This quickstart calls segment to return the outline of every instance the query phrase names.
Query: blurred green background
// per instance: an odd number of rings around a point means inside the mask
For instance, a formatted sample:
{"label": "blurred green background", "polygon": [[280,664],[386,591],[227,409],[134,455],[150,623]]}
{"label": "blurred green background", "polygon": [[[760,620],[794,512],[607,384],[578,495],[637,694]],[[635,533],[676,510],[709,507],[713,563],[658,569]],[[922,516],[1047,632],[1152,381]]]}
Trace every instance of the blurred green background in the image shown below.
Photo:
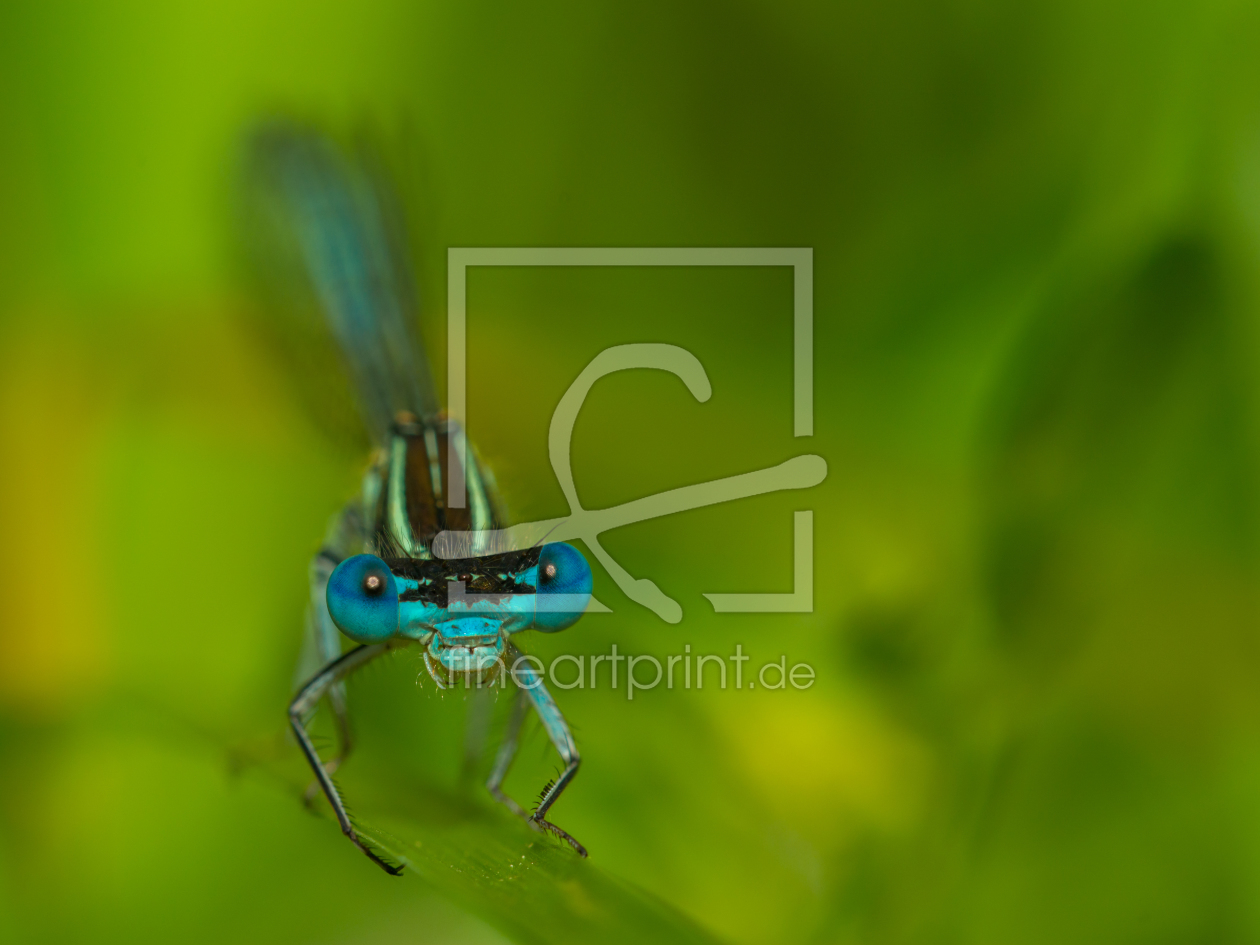
{"label": "blurred green background", "polygon": [[[707,366],[715,395],[697,405],[673,377],[637,371],[600,382],[573,438],[578,491],[591,508],[816,452],[830,463],[822,486],[640,524],[606,536],[619,562],[681,600],[685,621],[672,627],[632,604],[598,571],[596,594],[616,611],[525,647],[535,652],[731,653],[811,662],[819,680],[809,692],[563,692],[586,763],[553,816],[591,849],[595,867],[645,889],[727,942],[1236,942],[1260,940],[1260,468],[1260,8],[1246,3],[1024,2],[490,4],[166,3],[127,1],[0,5],[0,940],[18,942],[492,942],[508,927],[475,894],[444,896],[413,876],[391,881],[300,805],[291,784],[230,764],[233,748],[289,756],[280,735],[300,638],[307,562],[331,513],[353,492],[364,456],[325,435],[259,324],[259,303],[240,271],[232,201],[241,134],[261,116],[283,114],[384,140],[407,203],[429,347],[442,352],[447,246],[809,246],[815,250],[816,436],[791,437],[791,278],[779,270],[478,270],[469,281],[470,428],[519,521],[566,512],[547,462],[545,428],[559,395],[598,350],[634,340],[683,344]],[[436,823],[488,806],[456,785],[464,699],[414,685],[419,663],[406,653],[350,685],[364,754],[346,769],[364,792],[387,782]],[[715,616],[702,592],[790,590],[791,510],[815,509],[817,606],[810,615]],[[527,800],[554,769],[544,739],[533,730],[508,789]]]}

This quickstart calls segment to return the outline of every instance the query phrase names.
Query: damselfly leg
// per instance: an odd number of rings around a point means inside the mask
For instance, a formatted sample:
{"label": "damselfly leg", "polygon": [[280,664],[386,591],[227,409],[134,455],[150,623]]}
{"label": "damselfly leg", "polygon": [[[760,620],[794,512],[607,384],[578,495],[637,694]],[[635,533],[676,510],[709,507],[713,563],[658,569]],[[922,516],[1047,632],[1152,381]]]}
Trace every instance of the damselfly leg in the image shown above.
{"label": "damselfly leg", "polygon": [[494,766],[485,786],[492,796],[515,814],[527,819],[530,815],[501,789],[502,782],[506,776],[516,753],[519,733],[527,707],[527,698],[524,690],[518,690],[514,696],[502,742],[496,755]]}
{"label": "damselfly leg", "polygon": [[[306,623],[306,638],[295,684],[302,685],[319,670],[333,662],[341,655],[342,637],[328,610],[326,596],[329,577],[344,558],[357,552],[364,542],[362,516],[359,509],[352,505],[333,518],[327,531],[322,548],[312,559],[308,571],[310,589]],[[334,721],[337,740],[337,753],[323,765],[325,770],[331,776],[347,758],[353,749],[353,733],[349,722],[345,684],[339,681],[329,688],[327,697]],[[319,781],[312,781],[304,793],[303,802],[310,808],[319,791]]]}
{"label": "damselfly leg", "polygon": [[[568,726],[555,701],[532,666],[514,648],[509,651],[513,678],[519,688],[519,693],[513,704],[506,731],[487,785],[489,792],[509,809],[537,828],[549,832],[568,843],[583,858],[588,855],[584,846],[567,832],[545,818],[549,810],[575,776],[581,761]],[[519,733],[527,705],[532,706],[539,716],[552,743],[565,763],[565,768],[555,780],[544,787],[535,810],[530,814],[502,791],[501,786],[515,756],[518,745]]]}
{"label": "damselfly leg", "polygon": [[387,650],[388,644],[360,645],[330,663],[304,686],[291,703],[288,712],[291,726],[300,746],[335,814],[343,832],[363,853],[391,875],[401,875],[402,869],[386,861],[362,841],[352,823],[341,799],[305,728],[305,718],[329,691],[352,673]]}

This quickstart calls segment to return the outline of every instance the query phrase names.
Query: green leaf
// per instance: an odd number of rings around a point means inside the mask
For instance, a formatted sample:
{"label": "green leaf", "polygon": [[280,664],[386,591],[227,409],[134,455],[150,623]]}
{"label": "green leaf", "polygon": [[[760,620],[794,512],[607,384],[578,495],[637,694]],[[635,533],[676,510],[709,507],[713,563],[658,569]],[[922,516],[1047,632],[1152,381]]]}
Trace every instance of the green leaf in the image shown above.
{"label": "green leaf", "polygon": [[[356,758],[337,783],[361,837],[444,897],[521,943],[714,943],[719,941],[690,919],[650,893],[584,859],[550,835],[533,830],[522,821],[472,794],[447,792],[433,786],[415,784],[380,758]],[[261,743],[232,753],[236,771],[263,775],[273,786],[292,795],[297,805],[310,775],[293,745],[276,758],[275,743]],[[321,798],[315,809],[323,823],[312,823],[312,829],[337,831],[330,808]],[[347,842],[344,856],[362,860],[364,870],[377,870]],[[380,882],[397,882],[381,871]]]}
{"label": "green leaf", "polygon": [[699,943],[716,941],[691,921],[650,894],[610,874],[547,837],[538,834],[504,816],[472,816],[443,825],[381,815],[370,817],[360,830],[365,837],[454,902],[489,922],[514,940],[527,943],[592,942],[620,942]]}

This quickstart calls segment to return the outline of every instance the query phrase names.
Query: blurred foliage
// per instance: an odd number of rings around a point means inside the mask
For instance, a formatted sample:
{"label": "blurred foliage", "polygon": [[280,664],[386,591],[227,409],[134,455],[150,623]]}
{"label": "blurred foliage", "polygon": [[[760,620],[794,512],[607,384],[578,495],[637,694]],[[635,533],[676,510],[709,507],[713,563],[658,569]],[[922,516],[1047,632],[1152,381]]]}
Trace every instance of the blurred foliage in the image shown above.
{"label": "blurred foliage", "polygon": [[[821,487],[643,523],[607,536],[611,553],[683,602],[684,623],[670,627],[628,602],[602,573],[595,593],[616,611],[525,647],[540,654],[733,652],[812,663],[819,680],[808,692],[575,690],[559,696],[586,761],[553,816],[592,850],[577,886],[673,913],[730,942],[1191,942],[1260,940],[1260,645],[1257,641],[1260,246],[1260,11],[1245,3],[1026,2],[491,4],[164,4],[130,0],[0,6],[0,939],[27,942],[373,942],[551,937],[546,881],[519,914],[436,872],[390,881],[299,803],[296,785],[230,764],[242,744],[288,763],[280,732],[300,637],[306,562],[328,517],[351,492],[364,458],[323,437],[257,320],[258,304],[235,264],[233,169],[242,131],[264,114],[295,114],[348,134],[367,124],[385,143],[409,212],[428,345],[442,352],[447,246],[813,246],[815,254],[816,436],[791,437],[790,280],[777,271],[475,271],[469,284],[470,428],[520,520],[564,513],[546,458],[545,427],[559,395],[593,355],[612,343],[665,340],[691,349],[710,371],[715,396],[702,406],[664,374],[618,375],[597,386],[574,433],[575,479],[593,507],[818,452],[831,470]],[[351,799],[448,838],[437,859],[509,857],[515,825],[495,820],[487,801],[459,786],[463,697],[418,686],[415,654],[402,654],[350,685],[362,751],[343,772]],[[793,508],[816,510],[816,606],[812,615],[712,615],[702,592],[788,590]],[[507,787],[528,800],[555,765],[535,730]],[[559,848],[542,847],[537,876],[565,882]]]}

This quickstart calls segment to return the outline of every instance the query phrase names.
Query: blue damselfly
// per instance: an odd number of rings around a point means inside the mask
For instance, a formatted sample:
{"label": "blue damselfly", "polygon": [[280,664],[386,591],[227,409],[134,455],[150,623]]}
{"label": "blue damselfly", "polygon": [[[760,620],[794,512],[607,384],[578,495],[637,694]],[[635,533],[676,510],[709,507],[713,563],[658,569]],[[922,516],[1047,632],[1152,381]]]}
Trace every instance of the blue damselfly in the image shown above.
{"label": "blue damselfly", "polygon": [[[547,819],[548,811],[576,774],[580,760],[568,726],[538,674],[520,656],[512,635],[524,630],[557,631],[576,623],[589,603],[593,575],[580,552],[561,542],[505,551],[475,537],[504,526],[492,478],[463,437],[461,426],[442,415],[415,327],[414,289],[397,222],[397,209],[380,172],[316,134],[286,126],[269,126],[253,138],[248,162],[249,232],[265,263],[297,272],[338,346],[374,449],[359,495],[335,516],[310,567],[308,647],[323,666],[302,684],[288,711],[292,730],[346,836],[386,872],[400,872],[358,836],[331,776],[352,749],[343,680],[373,659],[399,647],[421,646],[426,668],[436,686],[511,684],[516,693],[507,731],[486,785],[491,794],[532,825],[553,833],[585,857],[583,845]],[[530,707],[536,712],[565,766],[528,813],[500,790],[515,753],[521,722]],[[307,731],[308,719],[326,698],[336,721],[339,749],[331,760],[322,761]],[[465,556],[441,561],[432,554],[433,539],[443,531],[471,535]],[[447,502],[452,469],[464,479],[462,508]],[[343,653],[342,636],[358,644]]]}

